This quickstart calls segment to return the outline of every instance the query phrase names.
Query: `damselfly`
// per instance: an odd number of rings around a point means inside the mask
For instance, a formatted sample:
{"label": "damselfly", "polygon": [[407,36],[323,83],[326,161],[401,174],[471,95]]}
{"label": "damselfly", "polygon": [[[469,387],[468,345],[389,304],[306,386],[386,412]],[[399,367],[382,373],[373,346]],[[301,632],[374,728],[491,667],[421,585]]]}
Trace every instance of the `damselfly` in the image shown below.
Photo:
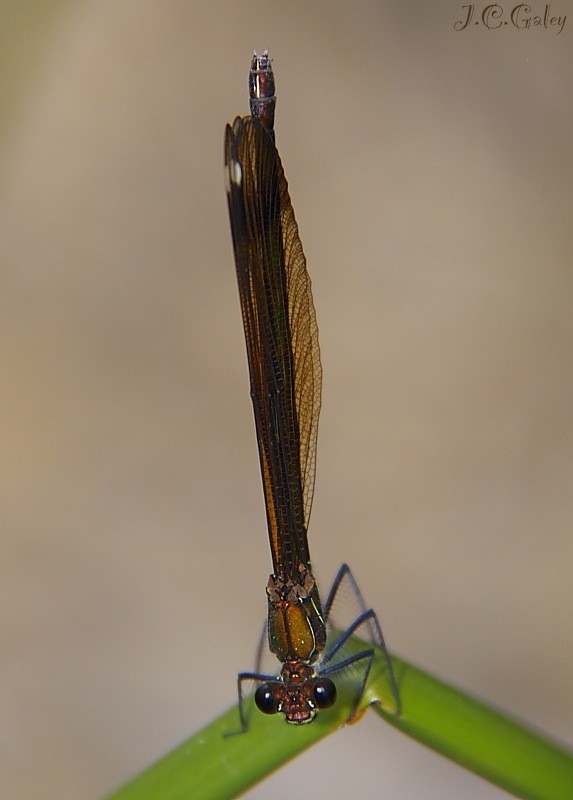
{"label": "damselfly", "polygon": [[[352,664],[362,667],[350,720],[356,714],[374,659],[373,647],[345,657],[342,650],[350,637],[363,626],[372,630],[374,640],[383,650],[397,713],[401,710],[397,686],[376,612],[366,607],[348,565],[341,566],[323,607],[312,571],[307,536],[314,485],[318,420],[321,402],[321,369],[317,326],[310,281],[274,133],[275,85],[269,52],[253,56],[249,78],[251,115],[237,118],[225,131],[226,188],[249,368],[251,390],[273,566],[266,588],[268,599],[267,643],[282,665],[279,675],[257,671],[240,673],[238,679],[241,730],[245,732],[247,724],[243,706],[243,682],[256,681],[255,704],[266,714],[281,712],[290,724],[311,722],[318,710],[335,704],[336,688],[331,676]],[[327,639],[327,626],[335,597],[343,580],[350,581],[362,610],[350,626],[331,643]]]}

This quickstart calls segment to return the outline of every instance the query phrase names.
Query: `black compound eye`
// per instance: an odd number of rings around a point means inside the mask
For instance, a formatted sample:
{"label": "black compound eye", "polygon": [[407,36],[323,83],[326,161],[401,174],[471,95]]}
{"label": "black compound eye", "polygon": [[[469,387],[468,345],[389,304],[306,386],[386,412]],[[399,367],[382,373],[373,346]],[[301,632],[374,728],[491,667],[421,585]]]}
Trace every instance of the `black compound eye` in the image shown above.
{"label": "black compound eye", "polygon": [[277,699],[271,685],[267,683],[263,683],[256,689],[254,697],[257,708],[262,712],[269,715],[277,713],[278,709]]}
{"label": "black compound eye", "polygon": [[313,688],[314,697],[318,708],[323,709],[330,707],[335,703],[337,695],[336,687],[332,680],[328,678],[317,678],[314,683]]}

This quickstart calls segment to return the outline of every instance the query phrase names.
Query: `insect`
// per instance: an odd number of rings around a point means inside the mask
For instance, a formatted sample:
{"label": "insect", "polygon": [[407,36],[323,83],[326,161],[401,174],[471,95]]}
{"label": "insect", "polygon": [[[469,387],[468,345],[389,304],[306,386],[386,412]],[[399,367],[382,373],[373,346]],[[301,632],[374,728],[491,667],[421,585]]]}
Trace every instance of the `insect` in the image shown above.
{"label": "insect", "polygon": [[[372,628],[375,641],[382,647],[398,712],[400,707],[398,689],[376,612],[366,607],[348,565],[341,566],[323,607],[312,570],[307,535],[314,485],[318,419],[320,410],[322,373],[316,319],[308,271],[281,161],[275,144],[274,119],[276,102],[274,77],[268,51],[253,55],[249,78],[251,115],[236,118],[225,130],[225,169],[227,197],[248,361],[249,374],[273,568],[266,587],[268,603],[267,631],[269,648],[282,664],[279,675],[243,671],[238,677],[239,709],[242,733],[248,728],[243,706],[243,683],[256,681],[255,704],[265,714],[282,713],[287,722],[298,724],[312,722],[318,711],[334,705],[338,692],[331,676],[352,664],[360,663],[362,674],[351,719],[356,713],[375,655],[372,647],[344,658],[340,649],[361,626]],[[344,579],[351,583],[363,611],[331,646],[327,640],[327,625],[335,596]]]}

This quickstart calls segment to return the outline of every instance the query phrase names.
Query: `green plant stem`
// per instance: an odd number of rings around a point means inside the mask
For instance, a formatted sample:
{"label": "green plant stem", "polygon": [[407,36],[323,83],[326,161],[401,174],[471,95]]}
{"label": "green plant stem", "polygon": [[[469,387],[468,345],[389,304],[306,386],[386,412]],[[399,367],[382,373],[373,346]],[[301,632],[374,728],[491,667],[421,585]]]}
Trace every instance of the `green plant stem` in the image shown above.
{"label": "green plant stem", "polygon": [[377,705],[373,706],[390,724],[494,784],[518,797],[530,800],[565,800],[573,797],[573,754],[540,733],[535,732],[520,722],[474,699],[461,691],[394,657],[393,662],[405,710],[399,718],[393,717]]}
{"label": "green plant stem", "polygon": [[[361,709],[375,701],[374,708],[393,726],[518,797],[534,800],[563,800],[573,797],[573,756],[560,746],[516,721],[400,659],[392,657],[403,707],[400,717],[394,713],[383,657],[378,653]],[[212,800],[236,797],[272,771],[347,721],[356,691],[356,678],[347,677],[337,681],[339,697],[333,708],[321,712],[311,725],[289,726],[280,718],[262,715],[247,700],[248,733],[224,737],[238,728],[238,711],[236,707],[221,716],[190,739],[108,798],[112,800]],[[366,645],[356,638],[351,645],[358,650]]]}

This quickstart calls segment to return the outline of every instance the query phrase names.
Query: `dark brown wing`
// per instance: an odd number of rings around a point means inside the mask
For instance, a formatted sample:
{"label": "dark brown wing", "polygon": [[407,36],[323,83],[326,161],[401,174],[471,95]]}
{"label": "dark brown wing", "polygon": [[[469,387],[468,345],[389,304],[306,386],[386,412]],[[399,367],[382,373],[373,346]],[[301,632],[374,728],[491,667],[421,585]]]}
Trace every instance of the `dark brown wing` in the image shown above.
{"label": "dark brown wing", "polygon": [[275,146],[256,117],[236,118],[232,126],[227,126],[225,138],[225,159],[229,208],[250,375],[250,379],[270,539],[275,573],[295,574],[299,564],[309,564],[306,530],[311,508],[314,482],[317,430],[321,393],[321,371],[316,320],[311,291],[311,285],[281,162]]}

